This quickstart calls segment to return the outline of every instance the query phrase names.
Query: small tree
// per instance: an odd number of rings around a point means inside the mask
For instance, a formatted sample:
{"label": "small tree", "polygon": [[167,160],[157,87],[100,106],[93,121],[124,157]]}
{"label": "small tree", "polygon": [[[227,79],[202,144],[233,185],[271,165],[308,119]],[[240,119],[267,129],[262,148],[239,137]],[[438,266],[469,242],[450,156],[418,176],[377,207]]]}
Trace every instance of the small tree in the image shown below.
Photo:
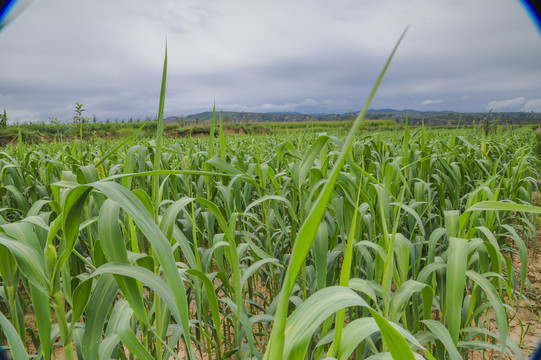
{"label": "small tree", "polygon": [[75,105],[75,114],[73,117],[73,123],[76,124],[84,123],[84,119],[83,114],[86,110],[83,108],[83,104],[82,104],[78,102]]}
{"label": "small tree", "polygon": [[73,119],[73,125],[75,134],[78,130],[79,131],[82,141],[82,135],[83,125],[90,122],[90,118],[85,116],[83,116],[83,114],[86,110],[83,108],[83,104],[82,104],[78,102],[75,105],[75,114],[72,119]]}
{"label": "small tree", "polygon": [[492,109],[490,109],[487,115],[484,119],[481,120],[480,124],[482,128],[482,130],[485,136],[487,136],[492,132],[494,132],[497,127],[497,125],[499,121],[500,120],[492,117],[491,118],[492,113]]}
{"label": "small tree", "polygon": [[51,125],[55,125],[57,126],[61,124],[61,121],[56,117],[52,118],[54,117],[49,117],[49,120]]}
{"label": "small tree", "polygon": [[2,115],[0,115],[0,127],[3,128],[7,127],[7,116],[6,109],[4,109],[4,111]]}

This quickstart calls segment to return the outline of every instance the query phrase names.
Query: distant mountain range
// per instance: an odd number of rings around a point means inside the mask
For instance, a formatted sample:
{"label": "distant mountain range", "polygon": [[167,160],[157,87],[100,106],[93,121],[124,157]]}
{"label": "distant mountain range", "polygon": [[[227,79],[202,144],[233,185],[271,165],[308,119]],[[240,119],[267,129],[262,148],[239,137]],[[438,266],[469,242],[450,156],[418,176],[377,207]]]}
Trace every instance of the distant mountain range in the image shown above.
{"label": "distant mountain range", "polygon": [[455,111],[446,110],[436,111],[424,111],[412,109],[408,109],[398,110],[389,108],[385,108],[383,109],[370,109],[366,112],[369,113],[455,113]]}
{"label": "distant mountain range", "polygon": [[[409,124],[417,125],[423,122],[427,125],[450,125],[478,123],[482,121],[488,116],[488,112],[472,113],[461,113],[449,110],[439,111],[424,111],[412,109],[397,110],[388,108],[368,110],[365,119],[370,120],[380,120],[385,119],[392,120],[398,123],[404,123],[407,117]],[[284,122],[327,121],[341,121],[352,120],[360,111],[337,114],[305,114],[297,112],[272,112],[266,113],[246,112],[216,111],[216,118],[217,122],[221,116],[223,123]],[[490,114],[490,122],[504,124],[518,124],[541,123],[541,113],[525,112],[507,112]],[[171,116],[163,120],[166,124],[176,122],[186,125],[202,124],[211,122],[212,111],[184,116]]]}

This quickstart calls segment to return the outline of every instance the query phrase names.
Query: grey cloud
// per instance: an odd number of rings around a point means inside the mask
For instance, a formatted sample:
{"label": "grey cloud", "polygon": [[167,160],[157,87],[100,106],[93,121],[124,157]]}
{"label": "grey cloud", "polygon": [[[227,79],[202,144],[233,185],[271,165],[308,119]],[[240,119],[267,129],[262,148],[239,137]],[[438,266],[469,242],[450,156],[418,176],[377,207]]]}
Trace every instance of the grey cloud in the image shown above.
{"label": "grey cloud", "polygon": [[516,97],[518,98],[503,100],[497,100],[489,102],[487,106],[487,109],[491,109],[497,111],[503,110],[508,111],[515,111],[522,108],[523,106],[527,101],[527,99],[523,97]]}
{"label": "grey cloud", "polygon": [[524,111],[528,111],[541,112],[541,99],[534,99],[532,100],[528,100],[524,106]]}
{"label": "grey cloud", "polygon": [[178,115],[211,109],[213,103],[224,110],[271,111],[266,109],[292,109],[287,111],[342,112],[360,108],[398,36],[408,24],[412,25],[387,73],[372,107],[412,108],[417,105],[437,110],[484,111],[488,103],[520,98],[528,99],[518,107],[539,109],[536,93],[541,94],[541,38],[520,3],[501,0],[457,1],[399,0],[371,1],[338,0],[253,2],[243,1],[176,1],[124,0],[105,2],[51,0],[47,2],[35,2],[12,24],[0,33],[0,108],[7,107],[9,118],[20,121],[47,120],[50,116],[70,119],[75,101],[83,102],[89,113],[102,118],[142,117],[156,113],[158,100],[165,39],[167,35],[169,59],[166,106],[166,114]]}
{"label": "grey cloud", "polygon": [[513,99],[495,100],[489,102],[486,107],[487,109],[491,109],[495,111],[533,111],[537,112],[541,111],[541,99],[528,99],[524,97],[518,97]]}
{"label": "grey cloud", "polygon": [[443,102],[442,100],[436,100],[428,99],[423,101],[422,102],[421,100],[420,105],[424,106],[429,105],[439,104]]}

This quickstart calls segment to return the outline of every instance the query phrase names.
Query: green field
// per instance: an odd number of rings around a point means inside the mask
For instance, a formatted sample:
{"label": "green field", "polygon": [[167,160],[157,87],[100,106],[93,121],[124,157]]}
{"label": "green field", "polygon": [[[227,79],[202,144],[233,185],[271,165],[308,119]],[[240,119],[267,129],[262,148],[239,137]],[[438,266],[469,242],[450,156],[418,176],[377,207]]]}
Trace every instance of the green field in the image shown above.
{"label": "green field", "polygon": [[[148,121],[146,122],[99,123],[69,124],[44,124],[34,123],[10,125],[0,129],[0,146],[9,144],[13,145],[18,143],[20,130],[20,139],[28,144],[34,143],[72,141],[80,138],[81,133],[85,139],[124,139],[136,133],[139,140],[155,136],[157,128],[157,121]],[[307,131],[328,132],[338,135],[346,135],[354,121],[314,121],[312,122],[303,122],[289,123],[285,122],[265,123],[227,123],[223,124],[224,133],[228,135],[273,135]],[[179,138],[201,136],[210,136],[211,121],[203,123],[185,125],[178,122],[169,123],[164,126],[164,135],[169,138]],[[359,133],[378,131],[403,130],[404,126],[389,120],[366,120],[360,125]]]}
{"label": "green field", "polygon": [[537,245],[534,213],[540,210],[530,205],[537,186],[537,134],[529,128],[508,129],[500,127],[486,135],[483,129],[398,129],[381,132],[357,132],[349,146],[343,130],[330,127],[325,134],[307,124],[270,135],[227,136],[217,123],[204,138],[133,137],[126,140],[54,141],[5,147],[0,153],[1,216],[0,221],[0,342],[9,347],[16,360],[28,357],[51,359],[54,352],[67,359],[255,358],[284,359],[415,358],[464,359],[476,351],[503,351],[515,358],[523,358],[519,345],[506,337],[526,285],[527,248]]}
{"label": "green field", "polygon": [[[388,121],[365,122],[364,116],[390,61],[391,55],[356,120],[342,123],[272,124],[269,131],[262,131],[259,124],[237,124],[232,128],[213,116],[208,131],[163,123],[167,55],[165,59],[157,123],[138,124],[117,138],[76,120],[65,135],[46,136],[34,125],[17,127],[17,137],[0,152],[0,344],[6,345],[14,359],[186,359],[461,359],[509,357],[523,359],[521,343],[527,332],[516,313],[534,290],[527,281],[529,251],[537,248],[536,216],[541,208],[531,205],[537,190],[540,134],[530,129],[484,123],[470,128],[434,129],[394,125]],[[518,343],[508,337],[511,322],[522,327]],[[40,140],[25,139],[24,131],[35,131]]]}

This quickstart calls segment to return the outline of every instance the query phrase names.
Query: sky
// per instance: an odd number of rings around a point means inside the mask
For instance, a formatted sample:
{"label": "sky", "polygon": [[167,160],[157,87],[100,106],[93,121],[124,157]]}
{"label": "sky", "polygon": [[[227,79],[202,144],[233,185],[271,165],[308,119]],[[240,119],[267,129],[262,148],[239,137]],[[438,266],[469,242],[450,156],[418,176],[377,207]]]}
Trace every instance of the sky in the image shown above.
{"label": "sky", "polygon": [[271,1],[251,0],[123,0],[107,1],[63,0],[35,0],[10,24],[0,31],[0,111],[6,109],[9,122],[50,122],[54,117],[66,122],[71,120],[77,102],[82,103],[88,117],[96,116],[99,120],[155,117],[157,113],[166,41],[168,54],[167,90],[164,116],[182,116],[211,110],[215,103],[217,111],[333,113],[359,111],[394,45],[406,27],[410,27],[393,60],[370,108],[416,109],[426,111],[448,110],[462,112],[541,111],[541,34],[520,0],[275,0]]}

